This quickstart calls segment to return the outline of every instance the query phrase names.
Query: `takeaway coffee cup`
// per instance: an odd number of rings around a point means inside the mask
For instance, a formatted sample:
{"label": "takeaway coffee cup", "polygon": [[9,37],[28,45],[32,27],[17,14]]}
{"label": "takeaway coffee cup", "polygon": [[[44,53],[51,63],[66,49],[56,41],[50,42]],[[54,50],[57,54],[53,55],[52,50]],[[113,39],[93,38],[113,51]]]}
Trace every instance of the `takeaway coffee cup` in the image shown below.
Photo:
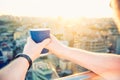
{"label": "takeaway coffee cup", "polygon": [[[30,29],[30,35],[34,42],[35,41],[37,43],[42,42],[44,39],[49,38],[50,38],[50,29],[46,28],[41,28],[37,29]],[[46,49],[44,48],[41,53],[43,54],[44,53],[48,53],[48,49]]]}

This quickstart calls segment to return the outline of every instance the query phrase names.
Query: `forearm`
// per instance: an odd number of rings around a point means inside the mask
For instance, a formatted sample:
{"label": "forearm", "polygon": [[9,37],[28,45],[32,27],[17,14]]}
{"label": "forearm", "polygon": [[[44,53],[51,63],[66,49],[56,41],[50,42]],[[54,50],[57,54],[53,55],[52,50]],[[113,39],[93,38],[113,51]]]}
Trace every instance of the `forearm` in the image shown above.
{"label": "forearm", "polygon": [[24,80],[25,78],[26,73],[29,66],[29,65],[28,61],[24,58],[22,57],[20,57],[16,59],[9,64],[7,66],[0,70],[0,80]]}
{"label": "forearm", "polygon": [[97,70],[93,70],[97,68],[96,66],[102,65],[100,64],[104,61],[100,61],[102,62],[98,63],[97,58],[95,61],[95,57],[97,57],[98,58],[96,54],[88,52],[89,51],[86,51],[78,49],[67,47],[63,47],[62,45],[62,47],[54,51],[52,51],[56,54],[54,55],[58,54],[56,55],[60,58],[63,58],[68,60],[72,62],[82,66],[88,69],[96,71]]}
{"label": "forearm", "polygon": [[67,56],[70,56],[69,58],[69,60],[71,56],[72,60],[74,61],[76,61],[74,62],[80,65],[89,69],[98,72],[96,71],[101,72],[103,72],[109,70],[113,70],[111,69],[116,70],[120,69],[119,65],[120,66],[119,62],[120,64],[120,56],[113,54],[100,53],[96,53],[83,50],[77,49],[72,49],[71,47],[70,51],[70,55]]}
{"label": "forearm", "polygon": [[77,49],[66,47],[62,47],[58,49],[53,52],[57,53],[57,56],[61,58],[64,58],[71,61],[84,67],[98,74],[103,77],[107,77],[105,76],[110,77],[107,75],[113,74],[115,77],[116,79],[116,75],[117,77],[120,73],[120,66],[119,68],[120,64],[120,57],[118,55],[110,54],[95,53],[83,50]]}

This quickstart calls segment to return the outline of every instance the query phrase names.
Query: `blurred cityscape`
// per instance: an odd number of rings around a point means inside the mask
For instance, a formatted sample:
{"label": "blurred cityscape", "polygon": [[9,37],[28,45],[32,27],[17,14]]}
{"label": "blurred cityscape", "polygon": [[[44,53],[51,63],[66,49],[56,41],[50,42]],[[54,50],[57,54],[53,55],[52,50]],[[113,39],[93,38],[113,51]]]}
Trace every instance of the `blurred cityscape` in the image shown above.
{"label": "blurred cityscape", "polygon": [[[0,18],[0,69],[2,68],[11,62],[14,58],[16,54],[21,53],[26,42],[26,39],[29,35],[29,29],[36,28],[50,28],[52,34],[56,36],[59,41],[60,39],[61,43],[62,43],[66,45],[66,46],[73,47],[90,51],[95,52],[99,52],[98,54],[106,53],[111,54],[119,54],[120,52],[120,46],[118,45],[120,42],[120,37],[116,26],[112,18],[86,18],[84,17],[80,18],[76,18],[66,19],[59,16],[57,17],[22,17],[7,15],[1,15]],[[88,70],[80,66],[69,61],[60,59],[55,56],[56,55],[48,54],[49,55],[40,57],[34,61],[34,62],[26,77],[26,80],[38,80],[36,79],[43,80],[50,80],[78,73],[85,71],[87,71]]]}

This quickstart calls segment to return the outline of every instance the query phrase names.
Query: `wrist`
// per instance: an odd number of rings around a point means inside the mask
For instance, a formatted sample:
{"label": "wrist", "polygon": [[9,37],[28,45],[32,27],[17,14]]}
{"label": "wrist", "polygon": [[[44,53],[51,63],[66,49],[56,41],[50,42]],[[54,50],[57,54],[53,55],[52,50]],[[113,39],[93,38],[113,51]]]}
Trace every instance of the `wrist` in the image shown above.
{"label": "wrist", "polygon": [[20,54],[22,53],[18,54],[14,57],[16,58],[21,57],[27,60],[29,64],[29,68],[28,69],[30,68],[32,64],[32,60],[28,55],[24,54]]}
{"label": "wrist", "polygon": [[36,52],[33,52],[32,49],[30,53],[30,51],[23,51],[23,53],[24,53],[30,57],[33,62],[40,54],[39,52],[39,55],[36,55]]}
{"label": "wrist", "polygon": [[54,52],[52,53],[56,55],[60,58],[65,58],[65,56],[70,54],[69,51],[70,53],[70,48],[66,46],[62,45],[58,46],[60,47],[54,48],[55,49],[51,52]]}

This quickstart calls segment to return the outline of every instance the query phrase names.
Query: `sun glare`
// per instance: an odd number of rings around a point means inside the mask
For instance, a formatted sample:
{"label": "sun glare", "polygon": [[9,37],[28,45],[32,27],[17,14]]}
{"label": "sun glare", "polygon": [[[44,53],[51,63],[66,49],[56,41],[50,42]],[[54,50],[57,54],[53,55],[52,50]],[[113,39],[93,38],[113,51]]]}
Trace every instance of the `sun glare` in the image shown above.
{"label": "sun glare", "polygon": [[111,10],[110,10],[108,5],[109,1],[108,3],[109,0],[0,0],[0,13],[10,14],[20,16],[51,16],[53,17],[60,16],[68,18],[71,17],[79,17],[83,16],[88,17],[98,17],[107,16],[111,16]]}

